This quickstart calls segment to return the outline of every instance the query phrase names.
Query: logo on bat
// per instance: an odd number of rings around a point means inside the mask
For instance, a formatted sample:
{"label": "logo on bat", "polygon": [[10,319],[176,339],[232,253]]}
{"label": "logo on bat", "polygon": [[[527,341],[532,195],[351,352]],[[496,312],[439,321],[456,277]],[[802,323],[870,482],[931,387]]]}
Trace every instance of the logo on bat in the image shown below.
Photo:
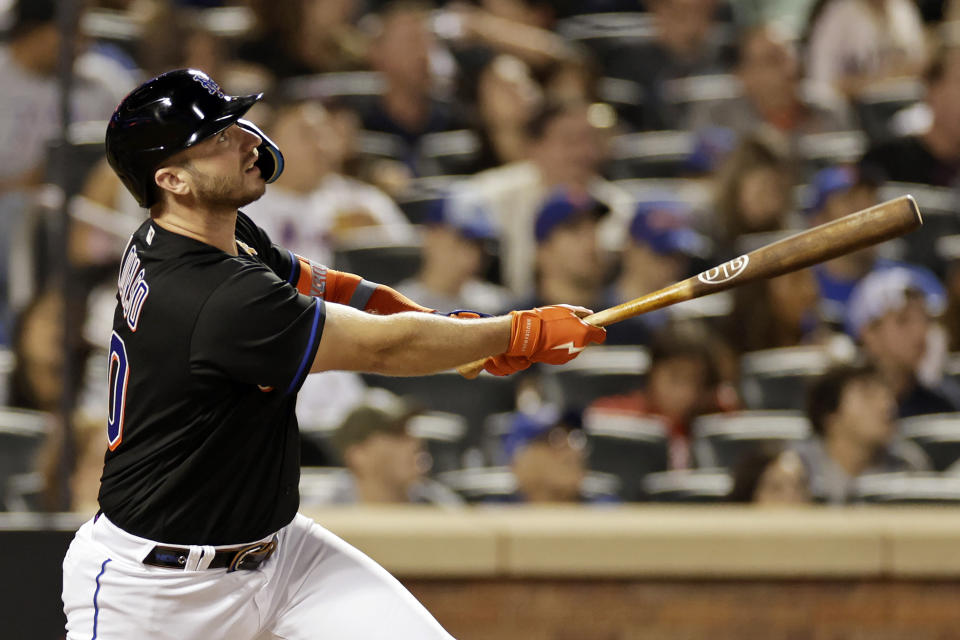
{"label": "logo on bat", "polygon": [[741,274],[746,268],[749,262],[749,258],[746,254],[739,257],[707,270],[701,273],[697,276],[698,280],[706,284],[716,284],[725,282],[731,280]]}

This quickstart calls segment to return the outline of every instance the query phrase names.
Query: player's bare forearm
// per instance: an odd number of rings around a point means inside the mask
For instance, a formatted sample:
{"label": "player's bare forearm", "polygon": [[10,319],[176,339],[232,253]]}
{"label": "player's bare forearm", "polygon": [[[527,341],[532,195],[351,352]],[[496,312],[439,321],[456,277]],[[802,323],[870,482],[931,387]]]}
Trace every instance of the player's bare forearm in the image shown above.
{"label": "player's bare forearm", "polygon": [[345,306],[327,303],[323,333],[311,371],[344,370],[369,372],[398,376],[426,375],[454,368],[476,359],[504,352],[508,347],[511,324],[511,316],[479,319],[456,319],[438,315],[410,312],[381,316],[360,312]]}

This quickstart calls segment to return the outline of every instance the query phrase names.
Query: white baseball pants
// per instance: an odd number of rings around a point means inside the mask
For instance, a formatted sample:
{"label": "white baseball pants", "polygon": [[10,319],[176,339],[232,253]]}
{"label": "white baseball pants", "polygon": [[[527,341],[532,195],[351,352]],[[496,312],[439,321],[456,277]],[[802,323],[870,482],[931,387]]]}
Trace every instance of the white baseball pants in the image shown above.
{"label": "white baseball pants", "polygon": [[199,558],[209,556],[210,547],[192,547],[184,571],[141,564],[156,542],[134,536],[120,529],[103,516],[85,523],[76,534],[63,562],[63,599],[67,622],[67,640],[387,640],[454,640],[401,584],[374,561],[300,513],[278,533],[278,549],[256,570],[200,569]]}

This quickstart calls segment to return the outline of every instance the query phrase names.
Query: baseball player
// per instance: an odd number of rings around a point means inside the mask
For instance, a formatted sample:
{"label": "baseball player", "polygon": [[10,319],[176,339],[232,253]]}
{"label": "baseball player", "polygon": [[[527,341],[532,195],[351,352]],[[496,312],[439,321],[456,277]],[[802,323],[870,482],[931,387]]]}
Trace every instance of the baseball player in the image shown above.
{"label": "baseball player", "polygon": [[299,444],[295,408],[297,391],[308,373],[337,369],[404,375],[430,374],[483,358],[490,372],[505,375],[537,362],[564,363],[592,342],[603,342],[605,333],[579,320],[588,310],[563,306],[538,308],[499,317],[463,319],[430,312],[387,287],[319,265],[272,244],[266,234],[238,209],[260,197],[284,167],[281,152],[244,114],[262,95],[228,96],[203,72],[177,69],[149,81],[125,97],[112,116],[105,136],[108,162],[150,216],[133,235],[122,258],[109,360],[110,388],[106,455],[99,496],[100,513],[79,529],[64,560],[63,598],[68,640],[154,638],[177,640],[451,638],[423,607],[379,565],[298,512]]}

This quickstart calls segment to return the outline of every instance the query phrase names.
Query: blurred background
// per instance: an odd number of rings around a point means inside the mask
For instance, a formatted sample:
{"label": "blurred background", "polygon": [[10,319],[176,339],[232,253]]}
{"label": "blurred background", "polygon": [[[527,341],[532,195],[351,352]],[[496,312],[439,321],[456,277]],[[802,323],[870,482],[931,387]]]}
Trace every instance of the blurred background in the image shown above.
{"label": "blurred background", "polygon": [[337,372],[310,375],[300,394],[303,509],[396,572],[457,638],[592,639],[665,638],[956,638],[960,589],[960,101],[960,2],[953,0],[409,0],[0,0],[0,518],[6,638],[62,638],[58,568],[73,530],[93,513],[105,446],[107,356],[119,258],[130,234],[146,217],[104,161],[102,135],[115,105],[138,83],[174,67],[202,68],[232,94],[266,92],[249,115],[286,154],[286,173],[245,211],[280,244],[304,256],[391,286],[431,309],[496,312],[569,302],[599,310],[655,290],[782,237],[909,192],[920,204],[925,226],[905,237],[791,274],[671,307],[608,327],[608,340],[565,365],[467,381],[453,372],[415,380]]}

